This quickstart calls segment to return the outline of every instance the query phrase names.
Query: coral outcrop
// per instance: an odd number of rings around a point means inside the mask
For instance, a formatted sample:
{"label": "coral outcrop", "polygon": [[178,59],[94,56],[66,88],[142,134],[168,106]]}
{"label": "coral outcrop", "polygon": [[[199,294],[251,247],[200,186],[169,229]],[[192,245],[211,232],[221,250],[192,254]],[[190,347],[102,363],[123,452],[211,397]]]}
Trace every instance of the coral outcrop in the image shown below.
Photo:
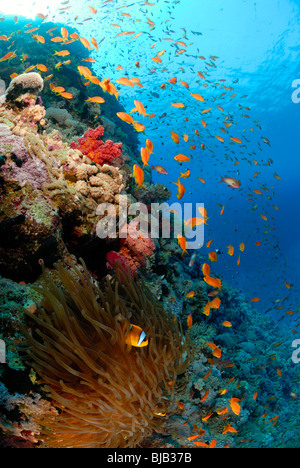
{"label": "coral outcrop", "polygon": [[78,143],[74,142],[70,145],[72,149],[78,149],[92,161],[95,162],[101,166],[105,164],[114,165],[118,163],[120,164],[120,160],[122,156],[122,143],[115,143],[111,140],[104,141],[100,139],[104,133],[104,127],[98,126],[95,130],[91,129],[85,132],[84,136],[78,139]]}
{"label": "coral outcrop", "polygon": [[[76,240],[83,236],[96,237],[96,227],[102,216],[96,214],[100,203],[109,203],[115,206],[117,216],[120,196],[124,188],[123,178],[119,168],[103,163],[105,160],[114,162],[121,154],[121,145],[97,140],[96,136],[105,134],[103,126],[88,132],[86,147],[91,148],[98,154],[104,149],[104,154],[101,165],[91,160],[91,151],[86,157],[80,150],[71,148],[62,139],[56,129],[47,134],[43,129],[45,125],[45,108],[36,102],[36,97],[28,99],[28,94],[17,94],[18,82],[23,84],[22,90],[36,92],[42,88],[39,75],[37,84],[35,75],[28,80],[28,75],[23,81],[22,74],[11,88],[18,96],[22,96],[22,107],[17,107],[9,103],[2,103],[0,121],[0,150],[2,154],[0,164],[0,201],[3,208],[0,221],[1,253],[0,272],[15,280],[34,279],[39,270],[38,259],[43,258],[47,265],[52,265],[54,261],[68,255],[68,245],[76,251]],[[79,253],[84,256],[84,250]]]}
{"label": "coral outcrop", "polygon": [[[41,311],[35,314],[25,311],[33,321],[32,334],[25,332],[31,346],[28,352],[28,358],[56,411],[47,412],[41,417],[37,415],[36,423],[40,425],[42,433],[39,437],[48,447],[99,448],[135,447],[154,430],[159,430],[162,419],[156,414],[165,412],[170,404],[170,398],[174,393],[178,377],[184,373],[189,365],[191,353],[191,342],[180,330],[172,315],[165,313],[161,306],[146,288],[139,284],[119,264],[114,281],[108,277],[99,288],[91,279],[86,269],[82,272],[76,266],[68,271],[58,264],[55,283],[50,273],[44,273],[43,283],[39,291],[43,298]],[[131,324],[136,324],[145,331],[149,345],[145,348],[133,347],[125,340]],[[56,286],[57,280],[62,286]]]}
{"label": "coral outcrop", "polygon": [[44,86],[44,82],[39,73],[31,72],[33,73],[26,73],[19,75],[12,80],[5,94],[5,101],[8,103],[12,103],[15,105],[21,103],[24,99],[26,95],[30,95],[31,98],[37,98],[42,91]]}

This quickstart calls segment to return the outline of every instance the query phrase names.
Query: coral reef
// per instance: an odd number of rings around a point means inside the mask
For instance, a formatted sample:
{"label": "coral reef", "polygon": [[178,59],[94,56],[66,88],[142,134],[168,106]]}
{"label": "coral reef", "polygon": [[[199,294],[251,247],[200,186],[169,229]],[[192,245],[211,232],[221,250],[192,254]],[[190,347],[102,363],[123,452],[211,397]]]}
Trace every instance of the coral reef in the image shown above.
{"label": "coral reef", "polygon": [[[140,163],[140,142],[134,129],[117,117],[117,113],[124,110],[118,101],[92,82],[87,83],[77,70],[88,53],[78,38],[68,44],[73,61],[57,62],[56,46],[47,35],[48,28],[64,26],[39,23],[39,34],[44,35],[49,56],[44,67],[45,48],[22,30],[29,20],[19,17],[18,31],[11,36],[6,21],[1,22],[1,48],[3,55],[10,52],[13,39],[19,55],[1,63],[0,100],[0,339],[6,342],[6,364],[0,365],[1,447],[210,447],[295,447],[299,446],[297,376],[296,367],[291,361],[290,329],[266,316],[260,315],[241,292],[230,288],[222,278],[222,287],[216,289],[208,284],[202,270],[207,258],[197,251],[192,266],[175,239],[151,239],[129,215],[125,221],[120,215],[121,207],[129,208],[139,200],[149,209],[151,203],[162,203],[170,199],[171,191],[163,184],[153,184],[151,169],[145,166],[145,188],[136,189],[132,176],[132,165]],[[131,325],[140,326],[147,336],[149,346],[137,347],[127,343]],[[94,85],[106,102],[100,105],[87,100]],[[102,238],[99,234],[104,219],[116,219]],[[72,100],[56,91],[60,86],[72,96]],[[172,216],[171,229],[173,234],[176,218]],[[99,209],[109,203],[105,214]],[[69,34],[78,32],[68,26]],[[17,76],[10,81],[12,69]],[[149,211],[143,216],[149,221]]]}
{"label": "coral reef", "polygon": [[48,121],[46,126],[47,132],[49,132],[54,129],[58,127],[65,137],[69,138],[81,133],[86,130],[86,125],[79,121],[74,119],[74,118],[67,109],[63,108],[53,107],[49,107],[46,111],[46,117]]}
{"label": "coral reef", "polygon": [[[115,205],[117,216],[121,191],[124,189],[123,179],[118,167],[97,164],[78,150],[70,148],[67,143],[63,142],[56,129],[49,133],[43,131],[45,111],[44,107],[35,103],[35,99],[26,100],[23,94],[22,108],[13,108],[9,103],[2,104],[0,122],[0,150],[2,154],[0,170],[1,185],[0,190],[0,200],[3,207],[0,221],[1,251],[0,272],[10,278],[19,281],[34,279],[39,270],[38,260],[42,257],[47,265],[52,265],[59,258],[68,256],[68,247],[76,251],[76,243],[83,236],[96,237],[96,227],[102,216],[97,216],[97,208],[100,203],[110,203]],[[108,143],[102,144],[97,140],[96,144],[105,147],[106,160],[115,160],[116,156],[121,154],[120,145]],[[91,131],[88,135],[104,134],[104,127]],[[81,248],[80,255],[85,255]],[[111,157],[108,149],[112,150]]]}

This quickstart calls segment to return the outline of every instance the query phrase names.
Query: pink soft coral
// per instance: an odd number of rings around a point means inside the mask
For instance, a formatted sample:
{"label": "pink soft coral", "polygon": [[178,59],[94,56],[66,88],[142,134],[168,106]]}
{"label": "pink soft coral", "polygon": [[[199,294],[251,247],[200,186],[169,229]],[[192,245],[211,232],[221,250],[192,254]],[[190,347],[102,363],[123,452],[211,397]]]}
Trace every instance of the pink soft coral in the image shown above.
{"label": "pink soft coral", "polygon": [[[155,245],[153,241],[150,237],[144,237],[141,232],[142,231],[137,230],[137,226],[135,226],[132,232],[131,230],[133,227],[132,225],[125,224],[121,230],[121,233],[127,233],[127,237],[125,239],[121,239],[121,248],[119,252],[110,252],[107,256],[108,266],[113,268],[116,261],[120,261],[122,265],[127,267],[131,273],[131,274],[135,274],[142,267],[146,266],[146,258],[150,256],[155,249]],[[139,236],[137,238],[133,237],[133,231]],[[130,232],[132,235],[131,237]]]}
{"label": "pink soft coral", "polygon": [[79,149],[82,153],[101,166],[105,164],[112,165],[115,163],[119,164],[119,162],[122,156],[122,143],[115,143],[110,140],[104,141],[100,139],[104,134],[104,127],[100,126],[95,129],[90,129],[86,132],[85,132],[84,136],[78,139],[78,143],[74,142],[70,145],[72,149]]}

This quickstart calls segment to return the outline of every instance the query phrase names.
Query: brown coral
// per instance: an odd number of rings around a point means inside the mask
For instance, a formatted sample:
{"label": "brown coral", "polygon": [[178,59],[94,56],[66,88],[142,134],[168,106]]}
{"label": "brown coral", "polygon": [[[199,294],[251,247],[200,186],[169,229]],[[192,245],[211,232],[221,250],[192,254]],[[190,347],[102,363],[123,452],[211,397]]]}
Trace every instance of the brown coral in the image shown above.
{"label": "brown coral", "polygon": [[40,94],[43,89],[44,85],[44,81],[38,73],[33,72],[31,73],[26,73],[19,75],[12,80],[6,92],[6,102],[12,102],[24,95],[29,94],[36,97]]}
{"label": "brown coral", "polygon": [[[33,315],[25,311],[36,322],[32,336],[25,332],[32,346],[28,353],[30,361],[58,411],[56,417],[46,415],[38,421],[44,429],[41,438],[49,447],[102,448],[135,447],[147,436],[160,427],[161,419],[154,414],[158,411],[166,412],[178,376],[186,370],[189,360],[191,347],[189,339],[185,337],[172,316],[166,313],[147,289],[136,282],[124,269],[117,268],[116,279],[108,277],[102,288],[94,285],[85,268],[83,274],[77,266],[68,272],[60,265],[56,265],[56,271],[63,288],[56,286],[51,275],[44,273],[43,298],[43,308],[39,314]],[[126,333],[131,323],[141,326],[146,333],[150,344],[146,347],[136,348],[126,344]]]}

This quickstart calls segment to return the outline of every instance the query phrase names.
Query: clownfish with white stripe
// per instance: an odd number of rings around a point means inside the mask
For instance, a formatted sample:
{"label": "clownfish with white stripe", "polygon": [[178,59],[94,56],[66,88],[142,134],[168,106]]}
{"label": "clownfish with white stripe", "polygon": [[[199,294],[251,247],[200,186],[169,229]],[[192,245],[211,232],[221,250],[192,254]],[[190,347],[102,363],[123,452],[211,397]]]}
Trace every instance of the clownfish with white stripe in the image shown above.
{"label": "clownfish with white stripe", "polygon": [[[148,345],[148,339],[146,333],[139,327],[135,325],[130,324],[129,332],[125,340],[126,344],[128,344],[135,347],[144,347]],[[125,333],[126,329],[126,325],[124,325],[123,330]]]}

